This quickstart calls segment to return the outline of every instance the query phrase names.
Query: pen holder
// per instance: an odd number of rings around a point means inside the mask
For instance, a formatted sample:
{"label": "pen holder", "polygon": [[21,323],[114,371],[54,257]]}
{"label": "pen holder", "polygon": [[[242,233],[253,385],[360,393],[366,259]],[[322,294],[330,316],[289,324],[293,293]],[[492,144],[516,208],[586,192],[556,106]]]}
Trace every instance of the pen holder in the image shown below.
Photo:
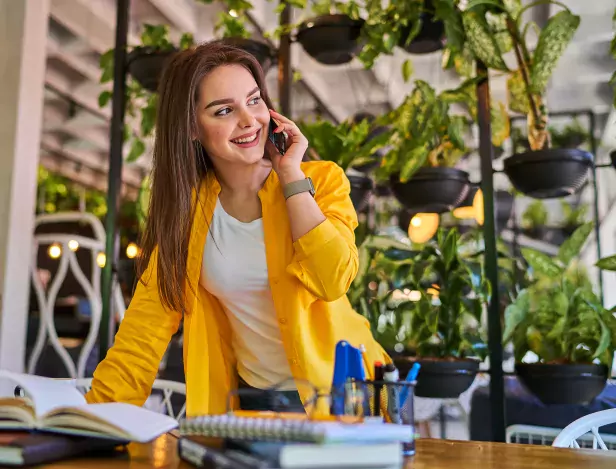
{"label": "pen holder", "polygon": [[363,408],[364,417],[376,417],[383,416],[387,422],[409,426],[411,440],[403,445],[403,455],[408,456],[415,455],[415,434],[414,407],[415,388],[417,381],[361,381],[355,380],[353,384],[353,396],[349,392],[350,388],[345,390],[345,408],[351,413],[353,408]]}

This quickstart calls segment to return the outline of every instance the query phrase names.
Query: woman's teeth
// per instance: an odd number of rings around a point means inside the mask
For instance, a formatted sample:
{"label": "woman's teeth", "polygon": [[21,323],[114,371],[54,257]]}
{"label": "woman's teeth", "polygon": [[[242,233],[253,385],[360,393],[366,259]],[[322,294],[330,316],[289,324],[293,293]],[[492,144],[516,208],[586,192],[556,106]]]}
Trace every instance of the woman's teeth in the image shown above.
{"label": "woman's teeth", "polygon": [[232,140],[233,143],[249,143],[255,140],[257,136],[257,133],[256,133],[249,137]]}

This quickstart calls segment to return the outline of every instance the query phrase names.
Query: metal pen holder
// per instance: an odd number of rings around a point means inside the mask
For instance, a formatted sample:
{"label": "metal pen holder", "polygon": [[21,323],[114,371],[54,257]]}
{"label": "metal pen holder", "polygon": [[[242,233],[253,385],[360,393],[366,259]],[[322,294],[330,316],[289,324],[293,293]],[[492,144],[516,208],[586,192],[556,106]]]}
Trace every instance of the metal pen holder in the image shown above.
{"label": "metal pen holder", "polygon": [[416,434],[414,416],[414,402],[416,381],[396,381],[349,380],[345,383],[345,387],[342,393],[344,397],[344,414],[357,414],[362,411],[364,417],[378,417],[383,416],[387,422],[409,426],[411,434],[410,442],[403,444],[403,455],[408,456],[415,455],[415,440]]}

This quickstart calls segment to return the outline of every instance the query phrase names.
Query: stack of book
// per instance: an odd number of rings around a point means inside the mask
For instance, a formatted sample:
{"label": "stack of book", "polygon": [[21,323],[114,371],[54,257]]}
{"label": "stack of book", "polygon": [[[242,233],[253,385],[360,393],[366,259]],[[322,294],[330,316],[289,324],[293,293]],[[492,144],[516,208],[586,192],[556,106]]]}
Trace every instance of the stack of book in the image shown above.
{"label": "stack of book", "polygon": [[199,467],[235,467],[239,469],[294,468],[298,469],[327,468],[395,469],[403,466],[402,445],[411,442],[414,436],[412,426],[370,421],[359,423],[345,423],[334,420],[309,420],[304,417],[292,418],[277,418],[270,415],[244,415],[240,414],[212,415],[184,419],[180,424],[179,453],[181,458]]}

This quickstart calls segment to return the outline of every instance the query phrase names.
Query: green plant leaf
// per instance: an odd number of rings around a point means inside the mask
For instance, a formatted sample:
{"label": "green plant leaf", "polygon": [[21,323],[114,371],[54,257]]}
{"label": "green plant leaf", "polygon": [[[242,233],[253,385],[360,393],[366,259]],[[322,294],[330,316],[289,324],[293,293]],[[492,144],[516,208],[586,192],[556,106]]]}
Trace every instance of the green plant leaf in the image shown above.
{"label": "green plant leaf", "polygon": [[551,17],[541,32],[533,57],[532,67],[530,73],[530,83],[532,92],[538,94],[544,94],[548,82],[558,61],[564,52],[567,46],[573,37],[580,23],[580,17],[572,13],[568,10],[564,10]]}
{"label": "green plant leaf", "polygon": [[112,92],[108,90],[105,90],[99,94],[98,101],[99,107],[104,108],[112,98]]}
{"label": "green plant leaf", "polygon": [[466,11],[475,9],[479,6],[489,6],[505,11],[505,8],[502,3],[498,0],[471,0],[466,7]]}
{"label": "green plant leaf", "polygon": [[548,255],[530,248],[521,248],[521,251],[524,258],[535,272],[550,277],[555,277],[562,274],[563,270],[561,267],[554,263]]}
{"label": "green plant leaf", "polygon": [[510,121],[508,112],[504,103],[499,101],[491,101],[491,107],[490,109],[492,129],[492,144],[497,147],[501,147],[510,135]]}
{"label": "green plant leaf", "polygon": [[566,240],[563,243],[559,248],[557,258],[563,265],[567,266],[572,260],[578,256],[588,237],[592,231],[594,226],[594,222],[587,222],[576,229],[572,235]]}
{"label": "green plant leaf", "polygon": [[600,316],[596,317],[601,327],[601,334],[597,348],[594,353],[592,357],[593,359],[598,358],[606,352],[612,343],[612,335],[610,330]]}
{"label": "green plant leaf", "polygon": [[612,255],[601,259],[595,264],[599,269],[610,271],[616,271],[616,255]]}
{"label": "green plant leaf", "polygon": [[505,321],[505,329],[503,335],[503,340],[505,344],[510,341],[519,325],[526,319],[530,306],[530,302],[529,295],[527,290],[522,290],[514,303],[509,304],[506,308],[504,313]]}
{"label": "green plant leaf", "polygon": [[510,74],[507,80],[507,86],[509,106],[511,111],[526,114],[530,111],[530,105],[526,91],[525,83],[524,82],[521,71],[518,69]]}
{"label": "green plant leaf", "polygon": [[183,33],[180,39],[179,44],[181,50],[187,49],[193,46],[194,44],[194,38],[192,33]]}
{"label": "green plant leaf", "polygon": [[496,70],[509,71],[509,70],[502,56],[502,54],[485,18],[468,9],[462,15],[464,27],[467,36],[467,40],[475,57],[482,62],[489,68]]}
{"label": "green plant leaf", "polygon": [[408,82],[411,77],[413,73],[413,65],[410,59],[406,59],[408,60],[405,60],[402,66],[402,72],[403,78],[405,83]]}
{"label": "green plant leaf", "polygon": [[132,143],[130,151],[125,160],[126,163],[131,163],[136,161],[145,151],[145,144],[142,140],[135,137]]}
{"label": "green plant leaf", "polygon": [[428,146],[424,144],[414,148],[405,156],[406,160],[403,164],[402,169],[399,176],[400,182],[406,182],[414,175],[416,171],[423,167],[427,160],[429,153]]}

